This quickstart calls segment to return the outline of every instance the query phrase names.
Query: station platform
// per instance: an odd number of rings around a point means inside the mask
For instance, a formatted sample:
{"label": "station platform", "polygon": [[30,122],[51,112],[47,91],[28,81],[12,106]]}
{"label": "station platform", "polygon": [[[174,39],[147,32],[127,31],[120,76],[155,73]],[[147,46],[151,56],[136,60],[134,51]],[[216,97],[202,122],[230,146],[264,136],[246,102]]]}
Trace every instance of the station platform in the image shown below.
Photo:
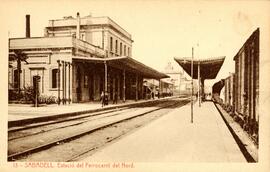
{"label": "station platform", "polygon": [[246,162],[245,158],[227,127],[218,111],[212,102],[204,102],[200,108],[196,102],[194,108],[193,124],[191,122],[191,108],[190,103],[184,106],[176,109],[169,113],[141,128],[120,139],[113,142],[91,156],[78,161],[97,162],[179,162]]}
{"label": "station platform", "polygon": [[136,101],[132,100],[127,100],[123,103],[120,99],[116,105],[109,101],[109,105],[102,107],[101,102],[77,103],[68,104],[64,105],[59,105],[55,104],[38,107],[33,107],[33,105],[15,104],[9,104],[8,107],[8,122],[10,123],[20,121],[24,121],[34,119],[32,120],[39,119],[49,117],[51,118],[59,116],[64,116],[68,114],[72,114],[87,113],[111,109],[116,108],[126,107],[134,105],[143,103],[156,101],[168,99],[175,98],[177,97],[164,97],[164,98],[157,99],[159,98],[144,100],[140,100]]}

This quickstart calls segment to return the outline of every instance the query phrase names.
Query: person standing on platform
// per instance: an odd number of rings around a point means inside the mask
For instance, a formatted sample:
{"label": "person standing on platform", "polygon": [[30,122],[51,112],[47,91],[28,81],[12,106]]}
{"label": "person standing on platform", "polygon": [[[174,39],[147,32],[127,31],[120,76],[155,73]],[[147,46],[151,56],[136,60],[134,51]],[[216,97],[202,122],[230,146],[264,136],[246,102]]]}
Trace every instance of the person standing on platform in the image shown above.
{"label": "person standing on platform", "polygon": [[108,97],[108,92],[106,91],[104,95],[104,105],[108,105],[108,100],[109,102]]}
{"label": "person standing on platform", "polygon": [[103,90],[100,97],[100,99],[102,104],[102,108],[105,104],[105,96]]}

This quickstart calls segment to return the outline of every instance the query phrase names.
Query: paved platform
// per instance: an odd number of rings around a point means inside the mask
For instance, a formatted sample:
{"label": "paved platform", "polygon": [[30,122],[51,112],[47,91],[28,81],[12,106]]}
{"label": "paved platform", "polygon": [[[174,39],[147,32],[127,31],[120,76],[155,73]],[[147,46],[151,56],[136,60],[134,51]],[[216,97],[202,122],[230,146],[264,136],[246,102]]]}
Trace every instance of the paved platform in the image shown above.
{"label": "paved platform", "polygon": [[194,122],[190,123],[190,104],[175,110],[128,135],[109,145],[91,156],[79,161],[98,162],[247,162],[219,113],[212,102],[204,102],[200,108],[195,103],[194,110]]}
{"label": "paved platform", "polygon": [[9,104],[8,107],[8,121],[10,122],[22,120],[32,119],[46,117],[48,116],[51,117],[58,115],[70,113],[75,113],[89,111],[96,111],[103,110],[120,107],[128,106],[141,103],[148,102],[157,101],[166,99],[175,98],[176,97],[164,97],[166,98],[143,100],[136,101],[132,100],[126,100],[126,102],[118,101],[118,103],[116,104],[112,104],[112,102],[109,102],[109,105],[102,107],[100,102],[82,103],[75,103],[63,105],[56,105],[58,104],[49,105],[41,107],[33,107],[32,105],[14,104]]}
{"label": "paved platform", "polygon": [[[97,103],[76,103],[64,105],[56,105],[56,104],[44,106],[45,107],[32,107],[28,105],[18,105],[10,104],[8,107],[8,121],[22,120],[23,119],[34,118],[44,116],[51,116],[60,114],[76,112],[102,108],[100,103],[96,102]],[[110,105],[103,107],[105,108],[113,106],[121,105],[122,103],[115,105],[110,104]]]}

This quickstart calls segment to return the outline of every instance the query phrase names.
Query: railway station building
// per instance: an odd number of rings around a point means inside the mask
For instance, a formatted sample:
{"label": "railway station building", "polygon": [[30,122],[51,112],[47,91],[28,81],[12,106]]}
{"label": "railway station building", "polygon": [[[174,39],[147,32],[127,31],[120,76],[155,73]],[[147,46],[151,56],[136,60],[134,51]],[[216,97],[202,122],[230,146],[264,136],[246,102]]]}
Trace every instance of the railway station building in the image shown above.
{"label": "railway station building", "polygon": [[[172,91],[174,95],[185,94],[191,94],[191,79],[188,78],[184,71],[185,70],[176,70],[170,61],[169,61],[164,69],[163,73],[164,73],[170,77],[168,78],[166,78],[162,79],[162,80],[173,84]],[[197,85],[195,82],[194,86],[194,90],[197,90]]]}
{"label": "railway station building", "polygon": [[159,80],[168,76],[132,58],[132,36],[114,21],[108,17],[97,17],[89,16],[81,17],[78,12],[76,17],[69,16],[62,19],[50,20],[48,25],[45,29],[43,37],[30,37],[30,16],[26,14],[26,37],[20,38],[9,38],[9,90],[17,89],[22,90],[28,86],[33,86],[33,80],[34,76],[40,76],[39,89],[40,95],[54,96],[59,103],[84,102],[99,100],[102,91],[108,93],[108,99],[112,100],[116,98],[124,101],[128,99],[137,100],[144,99],[146,90],[142,79],[150,78]]}

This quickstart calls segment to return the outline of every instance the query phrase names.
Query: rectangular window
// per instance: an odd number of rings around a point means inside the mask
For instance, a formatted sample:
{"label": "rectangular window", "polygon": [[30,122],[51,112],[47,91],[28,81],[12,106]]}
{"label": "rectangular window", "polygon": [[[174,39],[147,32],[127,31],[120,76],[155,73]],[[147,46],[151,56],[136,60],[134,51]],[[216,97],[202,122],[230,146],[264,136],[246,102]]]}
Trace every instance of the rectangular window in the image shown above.
{"label": "rectangular window", "polygon": [[115,43],[115,52],[117,55],[118,51],[118,40],[116,40]]}
{"label": "rectangular window", "polygon": [[110,37],[110,51],[113,51],[113,39],[114,38]]}
{"label": "rectangular window", "polygon": [[128,55],[130,58],[130,48],[128,46]]}
{"label": "rectangular window", "polygon": [[124,56],[126,56],[126,45],[124,45]]}
{"label": "rectangular window", "polygon": [[86,41],[85,33],[81,33],[81,40]]}
{"label": "rectangular window", "polygon": [[122,43],[120,43],[120,57],[122,54]]}
{"label": "rectangular window", "polygon": [[52,88],[57,88],[57,85],[58,81],[57,83],[58,75],[58,69],[53,69],[52,72]]}

